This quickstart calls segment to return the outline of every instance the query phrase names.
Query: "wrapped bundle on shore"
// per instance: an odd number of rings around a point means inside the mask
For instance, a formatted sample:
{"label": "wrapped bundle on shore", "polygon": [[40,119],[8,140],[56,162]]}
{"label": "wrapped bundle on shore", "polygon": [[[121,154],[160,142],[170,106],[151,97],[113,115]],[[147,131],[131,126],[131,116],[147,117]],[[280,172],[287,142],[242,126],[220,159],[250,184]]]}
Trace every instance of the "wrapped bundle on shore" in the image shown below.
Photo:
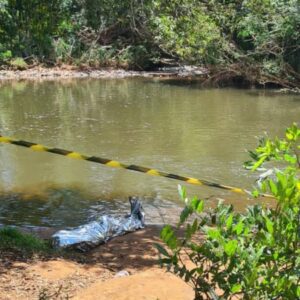
{"label": "wrapped bundle on shore", "polygon": [[54,247],[73,248],[83,251],[86,251],[98,245],[106,242],[112,238],[118,236],[144,228],[145,224],[145,216],[140,202],[135,197],[129,197],[129,201],[131,206],[131,214],[123,217],[102,216],[97,220],[70,230],[61,230],[52,235]]}

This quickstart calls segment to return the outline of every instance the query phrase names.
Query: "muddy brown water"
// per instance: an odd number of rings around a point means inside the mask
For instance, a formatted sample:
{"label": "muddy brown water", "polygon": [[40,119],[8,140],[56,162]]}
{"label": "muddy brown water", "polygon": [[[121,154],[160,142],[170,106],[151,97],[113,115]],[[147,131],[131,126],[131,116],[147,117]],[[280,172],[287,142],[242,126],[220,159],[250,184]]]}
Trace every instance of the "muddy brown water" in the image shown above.
{"label": "muddy brown water", "polygon": [[[87,154],[121,161],[125,163],[146,166],[173,173],[251,189],[257,176],[243,169],[242,164],[248,158],[246,149],[254,149],[258,137],[267,132],[272,136],[282,136],[285,127],[300,120],[300,96],[280,94],[274,91],[231,89],[201,89],[198,85],[180,81],[136,78],[132,79],[92,79],[45,81],[13,81],[0,83],[0,134]],[[52,154],[35,152],[19,147],[1,144],[0,152],[0,223],[39,226],[76,226],[105,213],[122,214],[128,211],[127,196],[132,195],[141,196],[150,223],[170,222],[176,220],[181,205],[177,195],[177,181],[129,171],[115,169],[83,161],[69,159]],[[207,206],[214,206],[220,197],[242,209],[254,201],[222,190],[203,187],[196,187],[183,183],[191,196],[196,195],[207,199]]]}

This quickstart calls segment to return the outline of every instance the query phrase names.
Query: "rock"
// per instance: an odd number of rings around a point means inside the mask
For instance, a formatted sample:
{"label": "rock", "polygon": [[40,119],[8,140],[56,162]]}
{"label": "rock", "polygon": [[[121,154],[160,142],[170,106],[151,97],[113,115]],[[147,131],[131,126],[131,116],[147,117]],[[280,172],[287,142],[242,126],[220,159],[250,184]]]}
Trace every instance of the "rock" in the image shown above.
{"label": "rock", "polygon": [[119,272],[115,274],[114,278],[116,278],[130,276],[130,273],[129,272],[125,270],[123,270],[119,271]]}

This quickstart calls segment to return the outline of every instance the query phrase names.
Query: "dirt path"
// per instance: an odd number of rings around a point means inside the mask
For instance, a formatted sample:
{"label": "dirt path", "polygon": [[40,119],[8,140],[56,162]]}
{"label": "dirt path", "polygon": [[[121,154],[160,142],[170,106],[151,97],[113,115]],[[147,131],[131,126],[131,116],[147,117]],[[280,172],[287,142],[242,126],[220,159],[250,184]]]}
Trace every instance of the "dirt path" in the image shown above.
{"label": "dirt path", "polygon": [[150,226],[145,229],[115,239],[104,245],[98,247],[86,254],[75,254],[68,257],[38,257],[24,258],[10,254],[0,255],[0,300],[38,299],[42,300],[51,299],[70,299],[129,300],[133,299],[160,300],[174,299],[172,300],[193,300],[193,289],[175,276],[160,269],[157,263],[157,252],[152,243],[160,242],[159,237],[160,227]]}

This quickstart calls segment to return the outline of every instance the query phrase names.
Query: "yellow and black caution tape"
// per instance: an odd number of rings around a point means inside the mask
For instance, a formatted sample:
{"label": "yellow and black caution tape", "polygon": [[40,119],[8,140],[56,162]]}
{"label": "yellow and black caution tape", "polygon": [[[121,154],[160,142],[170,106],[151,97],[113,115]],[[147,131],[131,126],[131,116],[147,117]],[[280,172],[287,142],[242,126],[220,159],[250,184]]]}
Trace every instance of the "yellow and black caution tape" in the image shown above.
{"label": "yellow and black caution tape", "polygon": [[[65,156],[71,158],[76,159],[80,159],[101,164],[111,167],[125,169],[139,172],[147,174],[154,176],[159,176],[173,179],[185,182],[196,185],[203,185],[216,188],[227,190],[237,193],[244,194],[250,194],[250,192],[244,189],[239,188],[225,185],[205,180],[168,173],[154,169],[146,167],[130,164],[132,165],[128,165],[114,160],[93,156],[89,156],[81,154],[77,152],[56,148],[50,148],[43,145],[26,141],[13,139],[13,138],[2,136],[0,134],[0,142],[24,147],[29,148],[35,151],[41,151],[48,152]],[[273,196],[266,194],[259,195],[263,197],[273,198]]]}

